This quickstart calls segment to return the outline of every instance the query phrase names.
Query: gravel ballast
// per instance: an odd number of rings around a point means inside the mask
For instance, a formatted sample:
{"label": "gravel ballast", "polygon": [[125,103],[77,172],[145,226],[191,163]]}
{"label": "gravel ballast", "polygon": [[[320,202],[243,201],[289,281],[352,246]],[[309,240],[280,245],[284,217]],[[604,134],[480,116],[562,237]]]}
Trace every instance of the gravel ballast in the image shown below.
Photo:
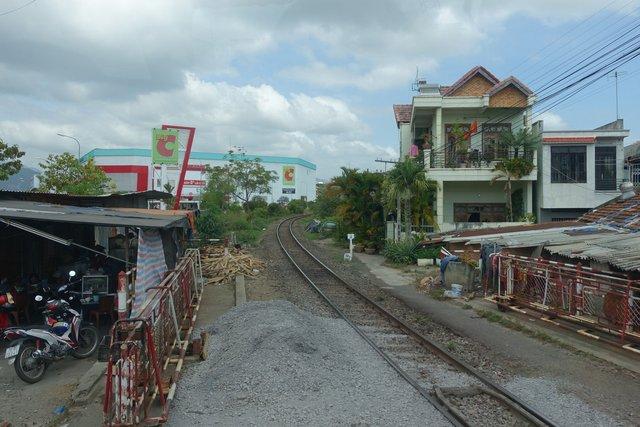
{"label": "gravel ballast", "polygon": [[179,384],[169,423],[174,426],[191,425],[301,424],[322,425],[345,424],[400,425],[449,425],[439,412],[434,408],[407,383],[350,327],[343,320],[318,317],[299,309],[289,302],[277,300],[268,302],[249,302],[233,309],[224,315],[210,328],[211,338],[208,359],[189,367]]}

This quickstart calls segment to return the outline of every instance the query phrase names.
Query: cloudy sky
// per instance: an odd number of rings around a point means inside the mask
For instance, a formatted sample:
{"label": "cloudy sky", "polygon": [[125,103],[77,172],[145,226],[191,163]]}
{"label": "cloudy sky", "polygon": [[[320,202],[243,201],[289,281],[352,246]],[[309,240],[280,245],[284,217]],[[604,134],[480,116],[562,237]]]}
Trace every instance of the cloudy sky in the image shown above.
{"label": "cloudy sky", "polygon": [[[83,153],[97,147],[150,147],[150,129],[166,123],[196,126],[196,151],[225,151],[236,144],[255,154],[299,156],[316,163],[320,179],[333,176],[341,165],[377,169],[374,159],[397,157],[397,134],[391,104],[410,102],[416,70],[431,83],[449,84],[473,66],[481,63],[501,78],[514,74],[535,89],[551,77],[550,71],[575,53],[638,19],[639,0],[549,0],[527,1],[481,0],[456,1],[434,0],[361,1],[351,0],[241,0],[219,1],[175,0],[132,1],[128,0],[1,0],[0,9],[0,137],[26,151],[25,165],[35,165],[49,153],[76,152],[75,142],[55,136],[59,131],[79,138]],[[545,115],[545,128],[591,128],[615,119],[613,79],[605,79]],[[633,134],[628,143],[640,137],[640,110],[633,101],[639,97],[640,60],[622,67],[620,110]]]}

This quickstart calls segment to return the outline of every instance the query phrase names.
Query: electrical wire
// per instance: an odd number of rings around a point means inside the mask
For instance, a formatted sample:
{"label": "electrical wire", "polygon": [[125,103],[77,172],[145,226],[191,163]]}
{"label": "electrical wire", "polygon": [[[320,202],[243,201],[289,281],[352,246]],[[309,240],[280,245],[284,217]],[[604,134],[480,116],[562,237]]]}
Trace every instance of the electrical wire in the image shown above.
{"label": "electrical wire", "polygon": [[16,12],[36,2],[38,0],[32,0],[27,3],[21,6],[14,9],[10,10],[0,13],[0,17],[3,16]]}

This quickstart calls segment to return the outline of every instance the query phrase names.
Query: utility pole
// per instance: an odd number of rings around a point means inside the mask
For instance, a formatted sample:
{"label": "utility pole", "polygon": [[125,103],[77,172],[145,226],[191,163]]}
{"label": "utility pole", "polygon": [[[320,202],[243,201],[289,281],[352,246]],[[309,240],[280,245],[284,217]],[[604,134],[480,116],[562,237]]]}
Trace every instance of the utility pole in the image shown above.
{"label": "utility pole", "polygon": [[615,70],[610,76],[614,78],[615,80],[615,93],[616,113],[616,120],[619,120],[619,105],[618,84],[618,77],[627,74],[625,73],[627,72]]}
{"label": "utility pole", "polygon": [[395,164],[399,162],[393,160],[375,159],[375,162],[384,163],[385,167],[385,174],[387,171],[387,164]]}

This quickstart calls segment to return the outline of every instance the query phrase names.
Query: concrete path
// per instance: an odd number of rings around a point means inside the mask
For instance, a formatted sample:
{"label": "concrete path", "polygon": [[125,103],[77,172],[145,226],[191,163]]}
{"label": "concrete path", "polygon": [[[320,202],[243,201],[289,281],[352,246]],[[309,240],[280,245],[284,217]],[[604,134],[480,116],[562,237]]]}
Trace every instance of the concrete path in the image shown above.
{"label": "concrete path", "polygon": [[[471,337],[494,349],[511,353],[515,350],[512,344],[515,335],[526,339],[517,346],[516,352],[519,356],[526,357],[547,351],[540,341],[535,340],[496,324],[486,321],[478,321],[479,317],[474,310],[464,310],[460,304],[436,300],[416,290],[411,280],[396,269],[383,265],[384,260],[382,256],[357,253],[356,257],[369,269],[372,274],[388,285],[385,289],[391,294],[405,302],[408,306],[421,312],[460,335]],[[552,328],[546,323],[525,315],[498,312],[494,303],[482,299],[478,299],[467,302],[475,309],[490,310],[526,324],[528,328],[540,331],[577,349],[640,374],[640,358],[623,350],[619,350],[603,346],[575,333],[558,328]]]}

